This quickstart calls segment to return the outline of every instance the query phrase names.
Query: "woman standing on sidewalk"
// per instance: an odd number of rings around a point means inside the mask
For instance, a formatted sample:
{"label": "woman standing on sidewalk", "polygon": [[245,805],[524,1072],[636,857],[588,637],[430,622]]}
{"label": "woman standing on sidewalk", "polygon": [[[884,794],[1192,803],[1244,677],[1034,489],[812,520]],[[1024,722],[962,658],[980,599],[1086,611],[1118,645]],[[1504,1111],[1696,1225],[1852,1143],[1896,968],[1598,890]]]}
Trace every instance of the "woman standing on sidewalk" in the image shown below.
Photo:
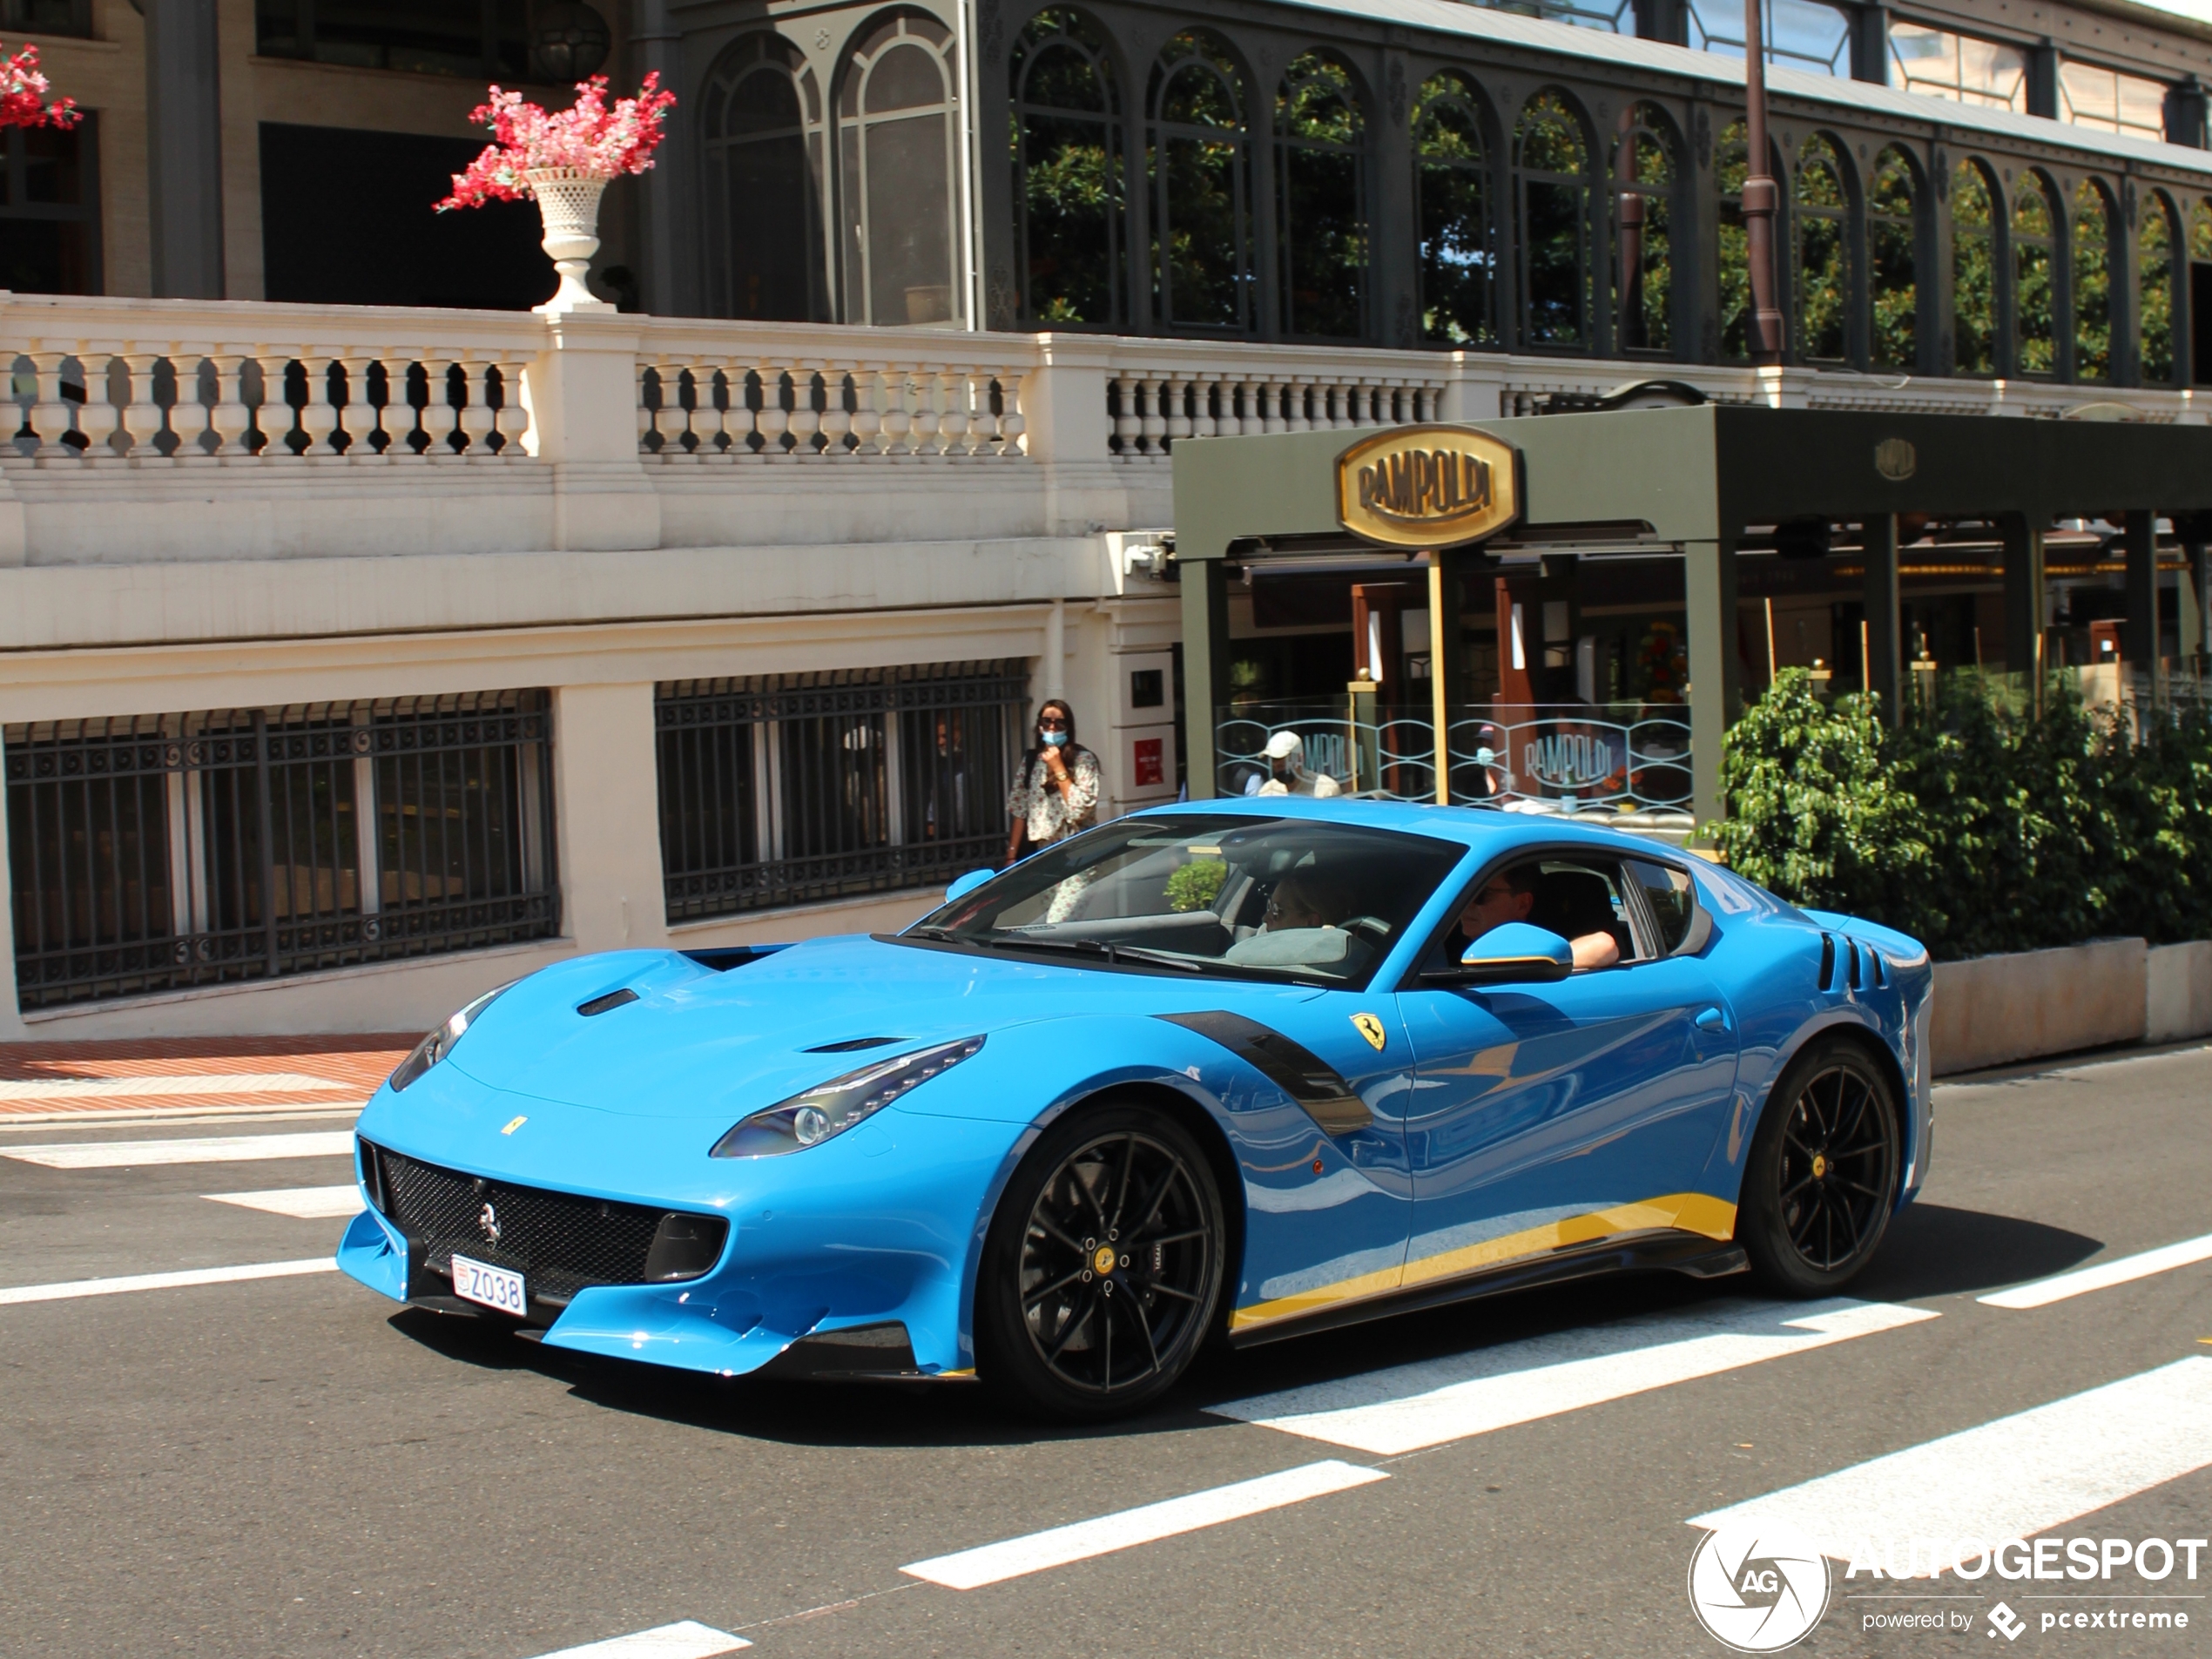
{"label": "woman standing on sidewalk", "polygon": [[1035,732],[1036,743],[1022,758],[1020,770],[1008,799],[1008,811],[1011,819],[1007,864],[1092,826],[1100,791],[1100,767],[1095,753],[1076,742],[1073,711],[1064,698],[1049,698],[1039,709]]}

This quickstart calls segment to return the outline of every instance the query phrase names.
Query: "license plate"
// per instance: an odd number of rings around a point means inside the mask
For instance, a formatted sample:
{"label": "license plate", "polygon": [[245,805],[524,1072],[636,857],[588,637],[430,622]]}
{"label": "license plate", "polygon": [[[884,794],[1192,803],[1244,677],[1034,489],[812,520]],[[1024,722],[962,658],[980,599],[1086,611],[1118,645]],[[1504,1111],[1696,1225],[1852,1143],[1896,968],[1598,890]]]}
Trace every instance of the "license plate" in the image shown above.
{"label": "license plate", "polygon": [[451,1260],[453,1288],[456,1296],[519,1318],[526,1313],[525,1287],[523,1274],[455,1255]]}

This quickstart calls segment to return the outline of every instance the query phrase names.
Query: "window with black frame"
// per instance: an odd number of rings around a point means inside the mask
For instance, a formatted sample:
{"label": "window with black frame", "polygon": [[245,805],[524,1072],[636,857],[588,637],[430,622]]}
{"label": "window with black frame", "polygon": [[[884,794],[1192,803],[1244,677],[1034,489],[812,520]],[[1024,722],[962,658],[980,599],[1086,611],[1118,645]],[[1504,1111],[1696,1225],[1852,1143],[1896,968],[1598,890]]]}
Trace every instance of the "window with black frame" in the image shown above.
{"label": "window with black frame", "polygon": [[1824,134],[1812,134],[1801,145],[1797,162],[1792,230],[1795,244],[1797,334],[1801,359],[1816,363],[1842,363],[1850,354],[1850,310],[1853,289],[1850,228],[1851,193],[1846,163],[1836,143]]}
{"label": "window with black frame", "polygon": [[1242,74],[1226,44],[1207,31],[1193,30],[1172,38],[1156,62],[1149,82],[1147,174],[1153,194],[1151,231],[1156,318],[1167,329],[1243,332],[1253,327],[1248,138]]}
{"label": "window with black frame", "polygon": [[1953,253],[1953,372],[1964,375],[1993,375],[1996,372],[1997,308],[1996,215],[1988,177],[1978,163],[1967,158],[1957,163],[1951,181],[1951,210]]}
{"label": "window with black frame", "polygon": [[2174,319],[2176,277],[2175,252],[2178,244],[2174,205],[2164,192],[2150,189],[2140,198],[2135,254],[2138,372],[2147,383],[2170,383],[2175,376]]}
{"label": "window with black frame", "polygon": [[1891,146],[1878,156],[1870,188],[1867,211],[1871,362],[1875,368],[1911,369],[1919,363],[1918,282],[1920,196],[1916,170],[1903,151]]}
{"label": "window with black frame", "polygon": [[1428,343],[1456,347],[1496,344],[1496,253],[1487,149],[1484,138],[1484,105],[1471,82],[1456,72],[1444,71],[1424,82],[1413,119],[1422,336]]}
{"label": "window with black frame", "polygon": [[91,0],[0,0],[0,28],[10,34],[23,34],[89,37],[93,33]]}
{"label": "window with black frame", "polygon": [[542,690],[11,725],[3,736],[18,1001],[27,1009],[517,942],[559,931],[552,835],[550,710]]}
{"label": "window with black frame", "polygon": [[1120,93],[1104,40],[1081,13],[1051,7],[1027,24],[1009,55],[1013,199],[1021,256],[1022,322],[1038,327],[1110,327],[1122,321],[1126,212]]}
{"label": "window with black frame", "polygon": [[1750,167],[1745,124],[1739,119],[1724,126],[1716,144],[1715,169],[1718,193],[1716,284],[1720,355],[1724,359],[1743,360],[1750,355],[1752,344],[1753,302],[1750,284],[1748,230],[1742,210],[1742,196]]}
{"label": "window with black frame", "polygon": [[1005,803],[1028,695],[1026,664],[1016,659],[662,683],[655,698],[660,830],[667,918],[672,922],[947,880],[1001,859],[1006,834]]}
{"label": "window with black frame", "polygon": [[839,80],[839,169],[845,268],[844,320],[887,326],[956,324],[963,309],[955,271],[954,226],[958,220],[956,150],[958,104],[954,37],[934,18],[902,13],[879,24],[854,49]]}
{"label": "window with black frame", "polygon": [[1613,251],[1613,297],[1616,348],[1625,352],[1669,353],[1673,348],[1672,211],[1677,178],[1673,135],[1664,116],[1650,105],[1637,105],[1624,111],[1615,143],[1612,169],[1614,213]]}
{"label": "window with black frame", "polygon": [[739,37],[710,71],[701,105],[702,158],[706,179],[708,263],[714,284],[715,314],[749,320],[829,320],[830,314],[822,221],[826,132],[820,90],[813,71],[795,46],[765,30]]}
{"label": "window with black frame", "polygon": [[1350,70],[1338,57],[1311,51],[1292,62],[1278,87],[1275,110],[1281,287],[1281,327],[1286,335],[1354,338],[1363,334],[1368,242],[1366,206],[1366,124]]}
{"label": "window with black frame", "polygon": [[[263,57],[288,57],[349,67],[519,81],[565,78],[532,62],[529,0],[256,0],[256,51]],[[565,59],[561,66],[579,78],[600,66],[595,60],[586,69]]]}
{"label": "window with black frame", "polygon": [[2111,376],[2111,251],[2118,220],[2114,201],[2099,180],[2084,178],[2074,190],[2072,219],[2072,292],[2074,354],[2074,378],[2087,381],[2105,381]]}
{"label": "window with black frame", "polygon": [[1524,107],[1516,125],[1514,158],[1521,267],[1522,344],[1547,347],[1585,347],[1588,345],[1590,281],[1588,211],[1591,190],[1589,145],[1582,119],[1563,91],[1548,88],[1535,94]]}
{"label": "window with black frame", "polygon": [[2057,218],[2050,187],[2038,172],[2024,172],[2013,198],[2009,239],[2012,256],[2014,371],[2023,375],[2048,376],[2056,369],[2057,298],[2054,289]]}
{"label": "window with black frame", "polygon": [[91,294],[102,292],[95,116],[88,114],[72,128],[0,129],[0,287],[19,293]]}

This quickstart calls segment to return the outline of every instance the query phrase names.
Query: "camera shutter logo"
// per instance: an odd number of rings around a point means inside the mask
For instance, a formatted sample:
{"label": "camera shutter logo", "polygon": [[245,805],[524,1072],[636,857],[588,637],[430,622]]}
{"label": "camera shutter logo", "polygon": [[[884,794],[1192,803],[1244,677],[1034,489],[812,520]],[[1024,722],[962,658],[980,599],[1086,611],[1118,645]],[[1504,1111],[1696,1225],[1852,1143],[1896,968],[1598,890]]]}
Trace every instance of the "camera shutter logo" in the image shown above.
{"label": "camera shutter logo", "polygon": [[1986,1615],[1993,1629],[1991,1635],[2003,1635],[2008,1642],[2016,1640],[2027,1624],[2001,1600]]}
{"label": "camera shutter logo", "polygon": [[1795,1645],[1814,1629],[1826,1612],[1831,1592],[1831,1566],[1816,1544],[1791,1527],[1777,1526],[1730,1526],[1706,1534],[1693,1554],[1688,1585],[1692,1610],[1707,1632],[1730,1649],[1746,1653],[1774,1653]]}

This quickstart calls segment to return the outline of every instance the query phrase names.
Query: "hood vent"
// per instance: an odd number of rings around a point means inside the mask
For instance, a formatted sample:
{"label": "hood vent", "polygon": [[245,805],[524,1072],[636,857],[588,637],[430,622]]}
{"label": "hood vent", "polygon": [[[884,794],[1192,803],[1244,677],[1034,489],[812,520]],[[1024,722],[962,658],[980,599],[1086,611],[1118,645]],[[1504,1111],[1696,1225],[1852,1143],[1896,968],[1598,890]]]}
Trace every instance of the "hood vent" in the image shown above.
{"label": "hood vent", "polygon": [[837,1054],[859,1051],[897,1043],[907,1039],[894,1036],[869,1036],[834,1042],[806,1049],[801,1052],[814,1054]]}
{"label": "hood vent", "polygon": [[638,1000],[638,995],[634,989],[624,988],[597,997],[577,1006],[577,1012],[583,1017],[590,1017],[605,1013]]}

